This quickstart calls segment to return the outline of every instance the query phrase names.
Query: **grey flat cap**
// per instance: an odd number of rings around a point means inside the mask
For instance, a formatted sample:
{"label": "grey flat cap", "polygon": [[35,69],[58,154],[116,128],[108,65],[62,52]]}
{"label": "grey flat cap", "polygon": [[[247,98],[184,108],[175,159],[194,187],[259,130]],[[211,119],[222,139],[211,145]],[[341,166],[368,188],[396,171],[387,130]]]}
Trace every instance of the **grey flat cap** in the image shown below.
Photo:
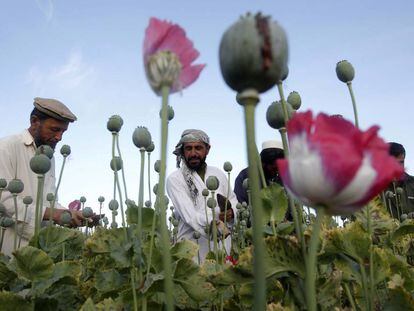
{"label": "grey flat cap", "polygon": [[77,120],[77,118],[64,104],[57,100],[53,99],[41,98],[38,97],[34,98],[34,106],[40,111],[52,117],[53,118],[64,121],[73,122]]}

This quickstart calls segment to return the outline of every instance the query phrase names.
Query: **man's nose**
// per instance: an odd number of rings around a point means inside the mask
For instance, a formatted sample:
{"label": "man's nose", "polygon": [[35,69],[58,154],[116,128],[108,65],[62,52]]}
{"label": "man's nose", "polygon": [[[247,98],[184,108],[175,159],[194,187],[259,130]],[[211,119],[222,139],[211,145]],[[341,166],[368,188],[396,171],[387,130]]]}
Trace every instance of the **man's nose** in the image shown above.
{"label": "man's nose", "polygon": [[62,139],[63,133],[64,132],[57,132],[55,135],[55,139],[56,141],[60,141]]}

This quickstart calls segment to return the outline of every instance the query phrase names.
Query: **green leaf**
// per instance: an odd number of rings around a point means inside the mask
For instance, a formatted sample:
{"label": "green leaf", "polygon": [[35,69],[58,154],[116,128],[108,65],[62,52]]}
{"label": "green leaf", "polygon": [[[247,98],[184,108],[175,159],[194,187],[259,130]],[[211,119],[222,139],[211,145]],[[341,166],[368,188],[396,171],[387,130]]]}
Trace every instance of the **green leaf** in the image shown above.
{"label": "green leaf", "polygon": [[95,311],[98,309],[96,309],[92,299],[90,298],[88,298],[82,306],[80,310],[81,311]]}
{"label": "green leaf", "polygon": [[182,240],[174,245],[171,249],[171,256],[176,260],[183,258],[190,259],[197,255],[198,248],[197,244],[189,240]]}
{"label": "green leaf", "polygon": [[112,269],[110,270],[102,271],[98,271],[96,274],[95,286],[97,290],[103,293],[105,293],[115,291],[120,289],[124,284],[126,280],[125,279],[117,270]]}
{"label": "green leaf", "polygon": [[15,259],[14,259],[17,266],[17,270],[18,274],[32,281],[41,280],[46,279],[52,275],[54,266],[53,261],[49,258],[45,252],[36,248],[30,246],[26,246],[15,251],[14,253]]}
{"label": "green leaf", "polygon": [[273,184],[270,186],[262,189],[261,192],[262,203],[264,211],[264,222],[266,223],[270,221],[277,223],[279,223],[283,221],[285,217],[288,207],[288,202],[286,194],[283,187],[277,184]]}
{"label": "green leaf", "polygon": [[[142,230],[149,232],[152,228],[152,223],[155,211],[151,208],[147,208],[143,207],[141,211],[142,215]],[[137,224],[138,222],[138,207],[136,206],[129,206],[126,211],[127,219],[127,223],[130,224]],[[156,225],[158,222],[158,218],[157,216]]]}
{"label": "green leaf", "polygon": [[174,275],[174,279],[178,280],[181,279],[186,279],[190,277],[195,274],[197,274],[199,270],[199,266],[192,260],[183,258],[178,261],[175,270]]}
{"label": "green leaf", "polygon": [[0,261],[0,289],[5,288],[8,284],[11,281],[17,277],[17,275],[7,267],[6,263]]}
{"label": "green leaf", "polygon": [[15,310],[24,311],[32,311],[32,307],[31,303],[27,301],[20,296],[17,295],[13,293],[2,291],[4,292],[0,292],[0,302],[1,310],[4,311],[17,311]]}
{"label": "green leaf", "polygon": [[387,311],[401,311],[412,310],[414,305],[414,300],[412,295],[403,288],[401,287],[397,287],[397,288],[389,290],[390,295],[390,299],[385,303],[384,310]]}
{"label": "green leaf", "polygon": [[414,224],[411,220],[411,222],[401,224],[397,229],[392,232],[391,237],[391,241],[394,242],[400,238],[406,235],[413,234],[414,232]]}

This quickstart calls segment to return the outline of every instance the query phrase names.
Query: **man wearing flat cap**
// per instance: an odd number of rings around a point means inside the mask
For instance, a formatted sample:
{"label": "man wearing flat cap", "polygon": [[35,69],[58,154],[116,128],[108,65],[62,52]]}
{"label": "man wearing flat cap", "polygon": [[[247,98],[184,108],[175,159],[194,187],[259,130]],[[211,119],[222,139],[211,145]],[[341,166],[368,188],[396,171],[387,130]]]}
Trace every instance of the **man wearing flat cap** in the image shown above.
{"label": "man wearing flat cap", "polygon": [[[18,218],[14,225],[7,228],[4,234],[2,248],[0,252],[10,256],[14,248],[14,236],[16,227],[20,242],[20,246],[25,246],[33,235],[34,231],[35,215],[35,203],[29,204],[26,214],[23,198],[29,196],[33,198],[33,202],[36,202],[37,190],[37,175],[31,171],[30,165],[30,161],[35,154],[38,147],[43,145],[47,145],[54,149],[56,145],[62,138],[63,133],[68,129],[69,123],[76,121],[76,116],[62,103],[54,99],[38,98],[34,98],[34,108],[31,113],[30,118],[30,127],[19,134],[10,136],[0,139],[0,178],[4,178],[8,182],[16,178],[21,180],[24,185],[24,190],[17,196],[17,204]],[[0,202],[3,206],[3,213],[6,215],[0,215],[14,218],[15,212],[15,208],[12,194],[5,190],[2,195]],[[55,192],[55,165],[53,157],[51,169],[45,174],[43,198],[45,198],[47,194]],[[71,225],[76,226],[80,225],[83,218],[80,212],[71,211],[72,219]],[[53,219],[56,223],[60,223],[60,216],[65,209],[59,204],[55,204],[56,209],[53,214]],[[44,202],[43,211],[43,220],[48,220],[51,212]]]}
{"label": "man wearing flat cap", "polygon": [[[227,228],[223,227],[225,217],[227,225],[231,227],[234,223],[235,208],[237,203],[237,200],[232,190],[228,188],[228,183],[225,174],[219,169],[215,167],[207,165],[205,161],[210,149],[210,140],[207,134],[200,130],[190,129],[184,131],[173,153],[177,156],[177,165],[178,169],[169,176],[166,184],[167,192],[174,206],[174,217],[179,220],[177,240],[187,239],[198,243],[199,247],[199,255],[202,263],[205,258],[210,248],[213,249],[213,244],[212,237],[208,235],[206,228],[210,228],[213,217],[212,209],[206,207],[202,191],[207,188],[205,182],[209,176],[216,176],[219,182],[219,186],[216,192],[216,196],[218,204],[215,209],[216,221],[222,230],[223,235],[226,236]],[[231,242],[231,238],[229,235],[224,242],[228,254],[230,254]],[[228,209],[226,215],[224,206],[225,199],[228,195]],[[200,237],[197,241],[194,236],[194,232],[200,233]],[[218,249],[222,249],[221,241]]]}

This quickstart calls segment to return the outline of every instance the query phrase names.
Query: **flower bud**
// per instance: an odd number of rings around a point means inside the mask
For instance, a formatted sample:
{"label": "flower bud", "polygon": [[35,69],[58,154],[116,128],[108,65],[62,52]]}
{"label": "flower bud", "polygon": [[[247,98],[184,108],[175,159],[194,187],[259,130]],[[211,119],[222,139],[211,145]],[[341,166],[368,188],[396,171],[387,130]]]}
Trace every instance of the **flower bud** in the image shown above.
{"label": "flower bud", "polygon": [[154,166],[154,170],[158,173],[160,173],[161,166],[161,162],[162,161],[158,160],[156,162],[155,160]]}
{"label": "flower bud", "polygon": [[202,196],[207,197],[209,194],[209,190],[205,188],[205,189],[202,190]]}
{"label": "flower bud", "polygon": [[82,211],[82,215],[83,217],[88,218],[92,217],[94,213],[93,212],[92,208],[90,207],[85,207]]}
{"label": "flower bud", "polygon": [[223,35],[220,44],[219,56],[220,60],[220,66],[223,77],[228,86],[239,93],[247,89],[254,89],[258,92],[262,93],[274,86],[281,80],[287,76],[288,47],[286,33],[277,23],[272,21],[269,17],[263,16],[259,13],[255,15],[249,13],[242,17],[227,30]]}
{"label": "flower bud", "polygon": [[53,193],[47,193],[46,198],[47,201],[50,202],[54,201],[55,197]]}
{"label": "flower bud", "polygon": [[107,122],[107,128],[110,132],[114,133],[118,133],[121,129],[123,124],[123,119],[118,115],[112,115]]}
{"label": "flower bud", "polygon": [[201,237],[201,236],[200,232],[196,231],[194,231],[193,234],[193,238],[197,240]]}
{"label": "flower bud", "polygon": [[[283,110],[282,103],[276,101],[271,104],[268,108],[266,114],[266,119],[270,127],[274,128],[275,129],[279,129],[285,127],[285,123],[284,114]],[[288,115],[289,120],[291,118],[294,112],[294,110],[291,105],[288,102],[286,103]]]}
{"label": "flower bud", "polygon": [[114,229],[115,229],[119,226],[118,225],[116,222],[112,222],[111,224],[111,228]]}
{"label": "flower bud", "polygon": [[405,221],[408,217],[408,215],[404,213],[403,215],[402,213],[400,217],[401,221]]}
{"label": "flower bud", "polygon": [[7,181],[3,178],[1,178],[0,181],[0,189],[5,189],[7,186]]}
{"label": "flower bud", "polygon": [[345,83],[351,82],[354,78],[355,74],[354,68],[353,68],[352,64],[345,60],[341,60],[343,61],[338,62],[336,66],[336,73],[339,80]]}
{"label": "flower bud", "polygon": [[151,208],[151,204],[152,206],[151,201],[147,200],[148,201],[145,201],[144,205],[145,203],[145,207],[150,208]]}
{"label": "flower bud", "polygon": [[105,199],[103,196],[99,196],[98,198],[98,202],[101,203],[102,203],[106,200]]}
{"label": "flower bud", "polygon": [[217,177],[215,176],[209,176],[206,181],[206,185],[208,189],[208,190],[213,191],[217,190],[219,186],[219,181]]}
{"label": "flower bud", "polygon": [[[172,106],[168,105],[167,108],[167,117],[168,121],[171,121],[174,117],[175,114],[173,109]],[[162,111],[161,109],[159,114],[160,118],[162,118]]]}
{"label": "flower bud", "polygon": [[395,197],[395,194],[391,191],[389,190],[385,192],[385,194],[386,198],[390,199]]}
{"label": "flower bud", "polygon": [[238,203],[236,205],[236,209],[240,210],[242,208],[242,204]]}
{"label": "flower bud", "polygon": [[10,193],[15,194],[21,193],[24,189],[24,185],[22,181],[19,179],[12,179],[8,184],[7,189]]}
{"label": "flower bud", "polygon": [[301,98],[298,92],[294,91],[292,92],[291,92],[287,98],[287,102],[289,103],[294,110],[298,110],[300,108],[301,104]]}
{"label": "flower bud", "polygon": [[86,197],[82,196],[81,196],[79,200],[81,203],[85,203],[86,201]]}
{"label": "flower bud", "polygon": [[146,153],[147,152],[149,153],[154,151],[155,147],[154,143],[152,140],[150,144],[146,149]]}
{"label": "flower bud", "polygon": [[404,189],[401,187],[397,187],[396,189],[396,193],[402,195],[404,193]]}
{"label": "flower bud", "polygon": [[121,158],[119,156],[115,156],[115,157],[111,159],[110,164],[111,169],[115,172],[121,170],[123,166],[123,162]]}
{"label": "flower bud", "polygon": [[138,126],[134,131],[133,133],[132,140],[136,147],[146,149],[151,143],[152,142],[151,135],[147,128],[142,126]]}
{"label": "flower bud", "polygon": [[63,145],[60,150],[61,155],[65,157],[69,156],[71,153],[71,147],[68,145]]}
{"label": "flower bud", "polygon": [[39,154],[34,156],[33,156],[30,161],[30,167],[33,172],[39,175],[43,175],[47,173],[50,170],[51,166],[51,162],[49,158],[44,154]]}
{"label": "flower bud", "polygon": [[46,155],[49,159],[52,159],[54,153],[54,149],[52,148],[48,145],[42,145],[38,147],[36,151],[36,155],[42,154]]}
{"label": "flower bud", "polygon": [[64,213],[63,211],[60,217],[60,221],[63,225],[67,225],[70,224],[71,220],[72,220],[72,216],[70,212],[65,211]]}
{"label": "flower bud", "polygon": [[23,198],[23,202],[25,205],[29,205],[33,203],[33,198],[30,196],[26,196]]}
{"label": "flower bud", "polygon": [[247,223],[246,220],[241,220],[240,223],[241,226],[246,227]]}
{"label": "flower bud", "polygon": [[210,197],[207,201],[207,205],[208,207],[213,209],[214,208],[217,206],[217,201],[213,198]]}
{"label": "flower bud", "polygon": [[179,225],[179,221],[177,219],[173,219],[172,222],[173,226],[176,227]]}
{"label": "flower bud", "polygon": [[105,216],[102,220],[105,225],[108,225],[109,223],[109,221],[107,217]]}
{"label": "flower bud", "polygon": [[232,168],[232,164],[230,162],[226,161],[223,165],[223,168],[225,172],[231,172],[233,167]]}
{"label": "flower bud", "polygon": [[110,201],[108,205],[108,208],[112,211],[114,211],[118,209],[119,205],[118,201],[113,199],[113,200]]}
{"label": "flower bud", "polygon": [[244,210],[245,209],[249,207],[248,206],[247,202],[242,202],[242,206]]}
{"label": "flower bud", "polygon": [[9,217],[0,217],[0,225],[1,227],[5,227],[5,228],[13,226],[14,224],[15,223],[13,219]]}

